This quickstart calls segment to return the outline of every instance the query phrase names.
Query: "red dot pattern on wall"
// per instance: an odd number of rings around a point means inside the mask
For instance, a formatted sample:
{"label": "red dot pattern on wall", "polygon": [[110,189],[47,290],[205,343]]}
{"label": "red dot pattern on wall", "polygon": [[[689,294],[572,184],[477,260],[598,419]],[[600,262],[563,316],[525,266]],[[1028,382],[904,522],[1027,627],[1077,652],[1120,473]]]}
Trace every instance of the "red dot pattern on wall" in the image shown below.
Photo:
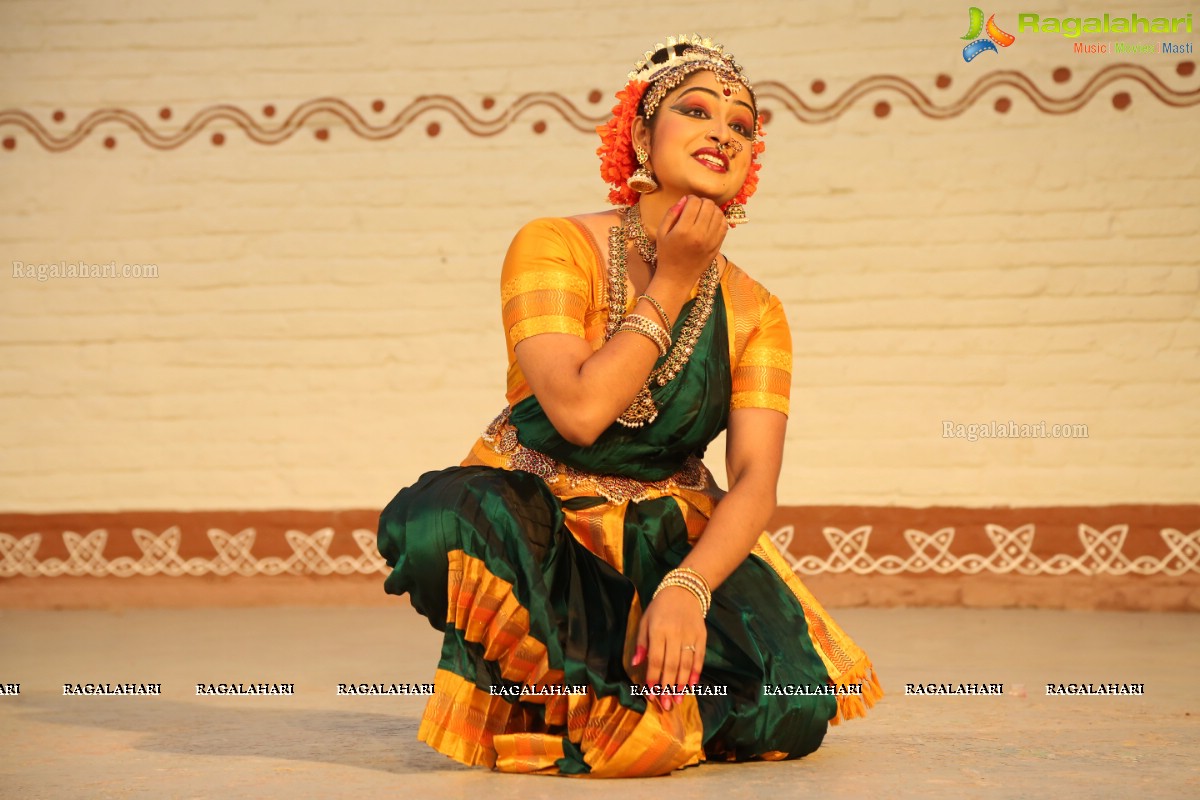
{"label": "red dot pattern on wall", "polygon": [[[25,131],[36,144],[51,152],[63,152],[94,136],[100,125],[118,126],[137,136],[137,142],[159,150],[177,149],[196,136],[208,136],[214,145],[218,138],[204,129],[209,126],[240,130],[250,141],[267,145],[281,144],[311,126],[310,117],[336,119],[340,129],[368,141],[383,141],[400,135],[411,125],[422,125],[421,116],[432,114],[448,117],[460,125],[469,136],[489,137],[504,133],[517,124],[528,124],[533,135],[545,134],[553,120],[543,114],[555,115],[568,127],[590,136],[610,115],[603,104],[590,113],[582,109],[602,102],[603,93],[595,88],[586,94],[586,104],[555,92],[535,92],[517,96],[502,113],[496,114],[497,99],[488,95],[481,100],[487,116],[478,116],[456,98],[433,94],[422,95],[373,125],[349,101],[325,96],[300,103],[276,123],[276,104],[261,105],[261,118],[225,103],[206,106],[168,130],[155,129],[151,121],[126,108],[103,108],[82,114],[78,123],[59,135],[35,114],[18,109],[0,109],[0,131],[5,152],[15,151],[19,140],[10,130]],[[781,82],[757,81],[755,89],[760,106],[769,106],[774,113],[790,114],[800,124],[821,124],[843,117],[853,108],[867,105],[878,120],[890,117],[894,105],[901,103],[933,121],[961,116],[978,103],[991,102],[996,113],[1007,113],[1019,104],[1052,115],[1075,113],[1097,99],[1108,99],[1115,110],[1130,113],[1136,96],[1178,109],[1200,107],[1200,87],[1195,84],[1195,62],[1190,60],[1158,65],[1159,74],[1142,63],[1120,63],[1107,65],[1085,79],[1073,80],[1072,70],[1062,65],[1037,78],[1011,69],[982,73],[957,97],[935,102],[919,84],[895,75],[874,75],[856,81],[821,105],[813,105]],[[1075,93],[1047,93],[1042,84],[1077,84]],[[830,90],[825,80],[817,77],[808,86],[812,95],[824,95]],[[934,77],[935,87],[948,90],[952,83],[950,75],[942,73]],[[425,122],[425,134],[433,138],[441,133],[441,122]],[[173,120],[173,109],[164,105],[154,110],[160,120]],[[387,107],[384,99],[374,99],[368,107],[380,114]],[[116,148],[117,136],[107,135],[100,140],[106,149]],[[323,127],[313,131],[319,141],[328,140],[331,128]],[[62,123],[67,115],[59,108],[50,115],[54,123]],[[1103,90],[1116,84],[1113,95]]]}

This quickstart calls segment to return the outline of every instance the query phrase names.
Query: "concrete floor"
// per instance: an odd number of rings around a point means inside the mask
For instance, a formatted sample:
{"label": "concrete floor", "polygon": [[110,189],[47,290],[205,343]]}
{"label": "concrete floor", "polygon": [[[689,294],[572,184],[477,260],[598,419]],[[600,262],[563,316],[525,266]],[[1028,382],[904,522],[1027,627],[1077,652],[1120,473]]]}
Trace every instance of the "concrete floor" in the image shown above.
{"label": "concrete floor", "polygon": [[[868,717],[832,728],[819,752],[795,762],[699,766],[666,778],[612,782],[505,775],[459,766],[414,739],[424,699],[336,696],[338,682],[430,682],[440,637],[401,600],[392,608],[285,608],[106,611],[0,611],[0,683],[21,682],[20,696],[0,696],[0,796],[16,798],[488,798],[606,797],[618,790],[625,799],[835,797],[1200,797],[1200,616],[1103,612],[939,609],[845,609],[836,617],[872,655],[889,695]],[[195,683],[220,681],[296,683],[294,697],[195,697]],[[63,697],[63,682],[162,682],[162,697]],[[1144,683],[1145,697],[1046,697],[1047,682]],[[1005,696],[932,697],[903,695],[905,682],[1005,683]]]}

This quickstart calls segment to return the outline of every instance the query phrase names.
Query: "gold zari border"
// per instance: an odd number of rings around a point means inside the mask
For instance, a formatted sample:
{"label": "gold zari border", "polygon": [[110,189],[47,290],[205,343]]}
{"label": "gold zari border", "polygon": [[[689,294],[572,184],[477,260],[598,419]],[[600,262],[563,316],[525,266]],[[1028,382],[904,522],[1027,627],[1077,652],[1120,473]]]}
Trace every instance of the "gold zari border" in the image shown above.
{"label": "gold zari border", "polygon": [[742,408],[762,408],[776,410],[788,416],[790,409],[790,403],[788,398],[773,393],[756,391],[746,391],[742,392],[733,392],[731,402],[731,410],[736,410]]}
{"label": "gold zari border", "polygon": [[680,470],[667,478],[656,481],[643,481],[619,475],[608,475],[585,472],[561,463],[544,454],[526,447],[519,442],[516,429],[510,422],[511,406],[504,409],[485,430],[481,438],[493,452],[505,458],[509,468],[531,472],[551,485],[563,480],[573,491],[583,489],[585,493],[601,497],[613,503],[637,502],[670,494],[677,489],[701,492],[712,488],[710,474],[700,458],[689,456]]}

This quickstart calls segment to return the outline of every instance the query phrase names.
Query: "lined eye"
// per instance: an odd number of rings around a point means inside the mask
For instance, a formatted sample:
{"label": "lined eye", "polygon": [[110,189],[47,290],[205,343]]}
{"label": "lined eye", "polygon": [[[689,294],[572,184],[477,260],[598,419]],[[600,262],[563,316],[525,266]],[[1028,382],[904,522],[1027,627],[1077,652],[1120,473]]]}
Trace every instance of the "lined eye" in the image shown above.
{"label": "lined eye", "polygon": [[[702,119],[706,120],[712,118],[706,108],[698,106],[676,106],[672,109],[682,115],[697,119]],[[750,125],[743,121],[736,121],[729,124],[730,129],[735,131],[742,137],[748,140],[753,140],[753,125]]]}

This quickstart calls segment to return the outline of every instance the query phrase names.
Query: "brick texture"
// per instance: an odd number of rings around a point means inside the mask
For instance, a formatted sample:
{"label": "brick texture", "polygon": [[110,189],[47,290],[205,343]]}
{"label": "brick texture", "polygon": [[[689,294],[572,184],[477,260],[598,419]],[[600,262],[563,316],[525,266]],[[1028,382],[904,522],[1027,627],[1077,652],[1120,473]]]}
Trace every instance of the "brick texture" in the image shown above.
{"label": "brick texture", "polygon": [[[276,145],[257,144],[223,121],[175,150],[151,149],[125,126],[107,122],[69,151],[51,153],[14,125],[0,125],[17,146],[0,151],[0,511],[379,507],[422,472],[456,463],[504,402],[504,347],[498,301],[500,263],[511,236],[529,218],[596,210],[605,204],[591,135],[572,129],[550,108],[533,106],[495,137],[474,136],[444,112],[430,112],[393,139],[366,141],[333,116]],[[1046,114],[1015,89],[994,90],[961,115],[937,121],[919,113],[897,92],[877,90],[827,124],[803,124],[776,103],[751,224],[729,235],[726,252],[785,302],[794,335],[793,411],[779,496],[782,504],[1007,506],[1195,502],[1200,481],[1200,108],[1166,106],[1133,80],[1108,87],[1075,113]],[[12,0],[0,5],[0,108],[25,110],[61,137],[97,108],[123,107],[165,132],[178,130],[201,109],[228,102],[257,118],[272,103],[279,121],[304,100],[337,96],[378,125],[420,95],[445,94],[490,120],[528,92],[558,92],[592,116],[607,108],[631,65],[656,38],[695,29],[723,40],[756,79],[782,82],[811,106],[824,106],[870,75],[899,75],[947,105],[990,70],[1018,70],[1051,97],[1070,97],[1113,58],[1073,55],[1065,37],[1020,34],[1014,47],[962,62],[965,8],[905,1],[844,4],[662,2],[610,9],[578,2],[352,4],[296,2],[255,10],[243,3],[67,2]],[[157,278],[27,280],[8,277],[12,262],[156,264]],[[944,439],[943,422],[1083,423],[1087,439]],[[1200,75],[1177,75],[1178,56],[1128,56],[1177,91],[1197,91]],[[1100,2],[1078,2],[1080,15],[1110,10]],[[723,474],[720,445],[709,450],[713,470]],[[1133,102],[1121,111],[1111,101],[1122,90]],[[1062,65],[1073,75],[1061,85],[1050,74]]]}

